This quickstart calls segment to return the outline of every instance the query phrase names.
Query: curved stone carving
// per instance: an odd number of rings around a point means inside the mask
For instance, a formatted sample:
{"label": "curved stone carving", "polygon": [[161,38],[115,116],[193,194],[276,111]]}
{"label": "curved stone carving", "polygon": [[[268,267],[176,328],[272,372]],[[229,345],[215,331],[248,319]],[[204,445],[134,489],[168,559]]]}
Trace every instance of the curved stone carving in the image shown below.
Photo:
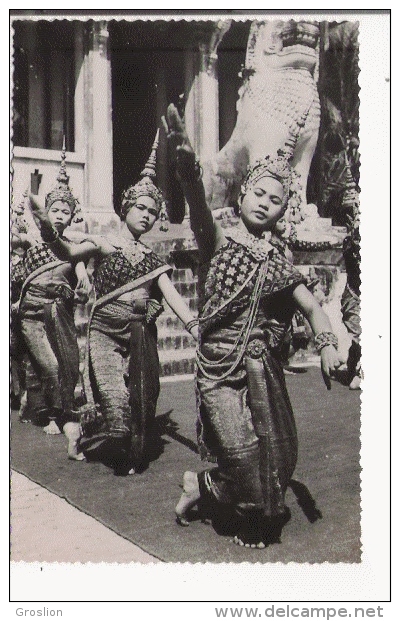
{"label": "curved stone carving", "polygon": [[320,118],[320,105],[315,76],[318,57],[319,28],[317,24],[291,21],[253,22],[249,35],[243,79],[237,104],[237,120],[235,128],[229,141],[212,161],[202,163],[204,170],[204,182],[208,199],[212,209],[227,207],[235,204],[241,183],[246,173],[247,166],[256,160],[289,144],[295,149],[293,163],[300,175],[303,189],[302,202],[306,203],[307,178],[318,137]]}

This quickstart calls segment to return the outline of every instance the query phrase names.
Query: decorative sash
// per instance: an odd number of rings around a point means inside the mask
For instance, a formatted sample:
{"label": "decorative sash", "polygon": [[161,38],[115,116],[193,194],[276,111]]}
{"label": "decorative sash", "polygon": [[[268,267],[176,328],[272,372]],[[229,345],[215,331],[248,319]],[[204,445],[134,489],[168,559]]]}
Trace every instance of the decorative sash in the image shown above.
{"label": "decorative sash", "polygon": [[173,271],[169,266],[149,248],[140,242],[121,238],[115,239],[111,237],[106,240],[117,249],[113,253],[103,258],[96,269],[93,278],[96,297],[95,308],[98,308],[122,295],[139,287],[147,282],[156,278],[163,273]]}
{"label": "decorative sash", "polygon": [[136,289],[150,280],[153,280],[163,273],[169,272],[172,269],[167,265],[163,265],[149,272],[148,273],[133,280],[96,299],[93,305],[92,311],[96,310],[108,303],[118,298],[122,295]]}
{"label": "decorative sash", "polygon": [[21,289],[20,300],[22,300],[28,286],[36,277],[45,272],[61,265],[70,263],[69,262],[58,259],[46,243],[40,243],[29,248],[26,252],[24,258],[24,266],[26,277]]}

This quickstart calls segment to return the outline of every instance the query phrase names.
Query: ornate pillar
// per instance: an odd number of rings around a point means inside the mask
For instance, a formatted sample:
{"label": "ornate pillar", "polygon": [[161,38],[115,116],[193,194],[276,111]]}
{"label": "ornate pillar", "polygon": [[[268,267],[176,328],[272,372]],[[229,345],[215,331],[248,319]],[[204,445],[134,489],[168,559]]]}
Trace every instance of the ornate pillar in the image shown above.
{"label": "ornate pillar", "polygon": [[197,50],[188,50],[185,62],[186,72],[186,91],[188,92],[185,113],[186,125],[189,137],[192,142],[200,161],[207,161],[214,157],[219,150],[219,102],[217,64],[218,57],[217,52],[218,46],[231,24],[231,20],[221,20],[212,25],[212,30],[200,27],[197,33]]}
{"label": "ornate pillar", "polygon": [[119,221],[114,211],[113,202],[113,155],[112,132],[112,91],[108,25],[106,21],[93,22],[89,30],[87,52],[84,63],[85,103],[86,176],[87,196],[87,213],[90,214],[89,221],[89,228],[91,233],[104,233],[118,226]]}

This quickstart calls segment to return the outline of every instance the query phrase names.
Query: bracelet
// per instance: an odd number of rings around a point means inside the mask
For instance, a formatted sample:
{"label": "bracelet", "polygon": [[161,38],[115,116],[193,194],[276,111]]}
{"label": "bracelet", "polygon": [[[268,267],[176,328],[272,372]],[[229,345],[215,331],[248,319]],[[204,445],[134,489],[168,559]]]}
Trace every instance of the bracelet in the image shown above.
{"label": "bracelet", "polygon": [[321,332],[315,336],[315,346],[318,353],[320,353],[325,346],[332,345],[337,349],[338,347],[338,339],[334,333],[328,332]]}
{"label": "bracelet", "polygon": [[59,238],[59,234],[57,230],[52,229],[52,231],[54,234],[54,238],[49,241],[45,238],[45,235],[43,235],[43,231],[41,232],[43,241],[48,244],[52,244],[56,242]]}
{"label": "bracelet", "polygon": [[195,326],[199,324],[199,320],[197,319],[193,319],[189,321],[185,324],[185,328],[190,334],[191,329]]}

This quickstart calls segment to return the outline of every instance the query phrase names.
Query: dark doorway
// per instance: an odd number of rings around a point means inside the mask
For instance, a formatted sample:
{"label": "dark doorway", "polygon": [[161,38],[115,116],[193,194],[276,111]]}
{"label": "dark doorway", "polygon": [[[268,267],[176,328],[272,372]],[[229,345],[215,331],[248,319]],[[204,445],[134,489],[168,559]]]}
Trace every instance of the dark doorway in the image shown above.
{"label": "dark doorway", "polygon": [[247,43],[251,24],[251,22],[236,22],[234,21],[225,35],[218,49],[219,104],[219,131],[220,149],[222,149],[228,141],[231,136],[236,124],[237,114],[236,104],[238,99],[238,91],[243,81],[239,75],[245,64]]}
{"label": "dark doorway", "polygon": [[[110,27],[112,82],[113,122],[113,155],[115,208],[118,212],[122,192],[128,187],[136,183],[150,153],[157,128],[161,126],[161,116],[165,113],[169,102],[179,103],[181,94],[184,90],[184,55],[187,27],[165,22],[136,22],[112,21]],[[157,183],[170,201],[175,190],[168,168],[166,139],[161,129],[157,160]]]}

